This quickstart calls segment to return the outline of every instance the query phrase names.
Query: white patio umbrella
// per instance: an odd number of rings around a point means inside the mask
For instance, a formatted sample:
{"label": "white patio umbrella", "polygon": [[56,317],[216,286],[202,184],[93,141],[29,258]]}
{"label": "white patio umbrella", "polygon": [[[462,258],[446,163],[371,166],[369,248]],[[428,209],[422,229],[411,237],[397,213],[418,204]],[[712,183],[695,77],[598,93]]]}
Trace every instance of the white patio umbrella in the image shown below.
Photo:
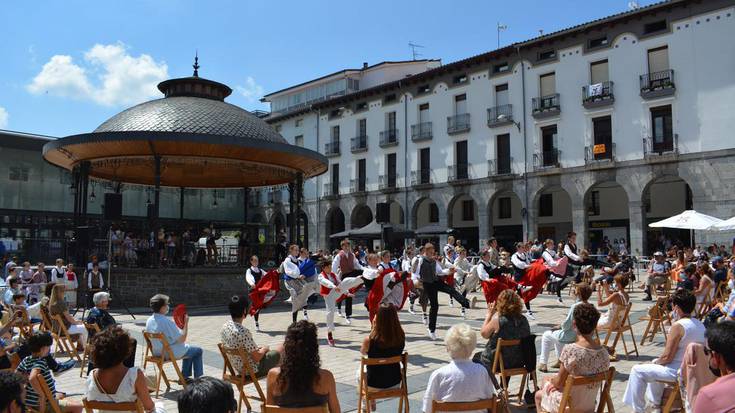
{"label": "white patio umbrella", "polygon": [[710,229],[724,231],[735,230],[735,217],[720,222],[715,224]]}
{"label": "white patio umbrella", "polygon": [[690,230],[690,242],[693,245],[693,238],[691,235],[692,230],[708,230],[715,225],[723,221],[720,219],[691,210],[687,210],[679,214],[666,219],[649,224],[649,227],[658,228],[665,228],[686,229]]}

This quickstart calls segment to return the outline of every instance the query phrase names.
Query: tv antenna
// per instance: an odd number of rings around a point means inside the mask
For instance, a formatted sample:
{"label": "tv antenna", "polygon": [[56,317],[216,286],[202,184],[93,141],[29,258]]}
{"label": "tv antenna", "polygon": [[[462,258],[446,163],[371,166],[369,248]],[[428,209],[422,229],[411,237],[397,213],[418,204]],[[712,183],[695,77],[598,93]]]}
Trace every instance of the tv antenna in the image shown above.
{"label": "tv antenna", "polygon": [[641,7],[640,6],[638,2],[639,1],[632,0],[628,2],[628,9],[631,10],[635,10]]}
{"label": "tv antenna", "polygon": [[418,44],[412,43],[414,42],[409,41],[408,45],[411,50],[412,56],[412,60],[417,60],[417,57],[422,56],[422,54],[416,51],[417,48],[424,48],[424,46]]}

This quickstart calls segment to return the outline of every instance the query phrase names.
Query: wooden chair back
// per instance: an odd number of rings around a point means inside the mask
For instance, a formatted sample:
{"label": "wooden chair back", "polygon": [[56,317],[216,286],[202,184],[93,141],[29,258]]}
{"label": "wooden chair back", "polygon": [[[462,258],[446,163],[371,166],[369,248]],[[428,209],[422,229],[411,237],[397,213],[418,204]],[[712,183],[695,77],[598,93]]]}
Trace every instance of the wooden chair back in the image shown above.
{"label": "wooden chair back", "polygon": [[[160,390],[160,383],[163,378],[168,390],[170,389],[170,382],[164,370],[164,364],[171,363],[178,377],[179,383],[186,389],[186,381],[183,375],[172,350],[164,334],[144,331],[143,334],[146,344],[143,369],[145,371],[148,362],[154,363],[157,368],[156,379],[156,397],[158,397]],[[154,340],[158,340],[162,346],[160,355],[156,356],[153,350],[153,344]]]}
{"label": "wooden chair back", "polygon": [[[518,347],[514,350],[521,354],[521,339],[509,340],[498,338],[491,371],[494,374],[500,375],[502,391],[505,404],[509,403],[508,388],[508,378],[519,375],[522,376],[518,397],[519,402],[523,402],[523,395],[530,376],[528,370],[524,367],[510,369],[505,367],[505,363],[502,354],[503,348]],[[535,385],[535,377],[532,377]]]}
{"label": "wooden chair back", "polygon": [[81,362],[81,358],[76,348],[75,342],[72,338],[67,329],[60,314],[51,315],[52,326],[55,323],[53,327],[52,334],[56,335],[57,342],[67,354]]}
{"label": "wooden chair back", "polygon": [[673,409],[676,402],[678,401],[680,406],[683,404],[683,400],[681,396],[681,392],[680,387],[678,380],[670,381],[666,381],[660,380],[656,382],[666,385],[671,386],[671,390],[666,400],[661,400],[661,413],[670,413]]}
{"label": "wooden chair back", "polygon": [[0,350],[0,356],[5,355],[6,355],[8,359],[10,364],[10,368],[0,369],[0,371],[9,371],[14,372],[21,361],[20,356],[16,353],[8,353],[3,350]]}
{"label": "wooden chair back", "polygon": [[54,396],[42,375],[38,375],[36,379],[38,385],[46,402],[46,411],[50,409],[55,413],[62,413],[62,410],[58,402]]}
{"label": "wooden chair back", "polygon": [[[370,401],[374,400],[392,398],[399,398],[398,413],[405,409],[405,413],[409,413],[409,404],[407,386],[407,363],[408,353],[404,351],[401,355],[397,356],[382,358],[370,358],[364,355],[361,359],[359,381],[358,413],[362,413],[362,408],[365,407],[368,413],[371,411]],[[378,390],[368,389],[367,376],[367,370],[369,366],[388,366],[390,365],[399,365],[401,375],[401,379],[398,387],[396,388]],[[365,406],[362,405],[365,400]]]}
{"label": "wooden chair back", "polygon": [[[84,322],[85,329],[88,331],[88,337],[86,345],[83,353],[80,371],[80,377],[82,377],[87,363],[91,356],[90,353],[90,346],[93,340],[95,335],[101,331],[99,326],[95,323],[90,323]],[[89,374],[89,369],[86,373]]]}
{"label": "wooden chair back", "polygon": [[[614,326],[612,323],[607,329],[605,336],[605,340],[602,344],[606,347],[611,337],[614,337],[612,347],[613,351],[617,346],[619,341],[623,341],[623,348],[626,358],[633,353],[638,357],[638,346],[635,340],[635,335],[633,332],[633,327],[630,322],[630,311],[634,304],[629,302],[625,307],[619,308],[615,317],[621,321]],[[630,333],[630,337],[633,342],[633,350],[628,350],[628,345],[625,341],[625,333]]]}
{"label": "wooden chair back", "polygon": [[40,313],[42,322],[41,323],[40,330],[42,331],[46,331],[53,332],[53,328],[50,317],[51,317],[47,307],[42,305],[40,307]]}
{"label": "wooden chair back", "polygon": [[715,295],[715,299],[720,302],[723,303],[727,301],[729,294],[728,290],[727,281],[722,281],[718,283]]}
{"label": "wooden chair back", "polygon": [[660,330],[663,334],[665,339],[667,339],[667,335],[664,322],[668,319],[668,315],[667,308],[670,297],[667,295],[657,297],[656,301],[648,311],[648,322],[640,343],[642,346],[647,338],[651,343],[656,334]]}
{"label": "wooden chair back", "polygon": [[574,387],[583,385],[600,384],[600,394],[596,411],[598,413],[602,413],[606,406],[609,412],[613,410],[613,403],[610,397],[610,390],[615,371],[615,367],[610,367],[609,370],[590,376],[574,376],[568,375],[563,390],[562,397],[558,411],[558,413],[564,413],[568,409],[576,407],[571,393]]}
{"label": "wooden chair back", "polygon": [[490,399],[485,399],[469,402],[450,402],[432,401],[432,412],[457,412],[473,410],[484,410],[488,412],[496,412],[497,399],[492,398]]}
{"label": "wooden chair back", "polygon": [[129,412],[144,413],[144,409],[142,403],[138,400],[134,402],[125,402],[115,403],[111,402],[89,401],[86,397],[82,400],[84,409],[86,413],[94,413],[95,410],[100,411],[112,411]]}
{"label": "wooden chair back", "polygon": [[[234,384],[239,389],[238,408],[238,413],[241,411],[242,402],[244,401],[248,411],[253,410],[248,399],[255,399],[264,402],[266,398],[255,372],[252,369],[250,365],[251,357],[244,348],[229,348],[218,342],[219,350],[224,362],[222,377],[224,381]],[[237,371],[232,364],[230,357],[239,357],[242,361],[243,369],[242,373]],[[254,396],[246,394],[244,387],[252,382],[258,394]]]}
{"label": "wooden chair back", "polygon": [[264,413],[329,413],[329,409],[327,404],[320,406],[311,407],[305,408],[288,408],[271,405],[262,404],[261,412]]}

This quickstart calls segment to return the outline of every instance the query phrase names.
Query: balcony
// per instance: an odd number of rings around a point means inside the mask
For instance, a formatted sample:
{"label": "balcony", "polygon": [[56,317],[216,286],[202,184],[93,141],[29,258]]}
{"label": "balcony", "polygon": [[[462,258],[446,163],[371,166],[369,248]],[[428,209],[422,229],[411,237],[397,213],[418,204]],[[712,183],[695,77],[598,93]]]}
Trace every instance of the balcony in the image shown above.
{"label": "balcony", "polygon": [[354,153],[364,152],[368,150],[367,143],[367,136],[365,135],[360,135],[362,136],[357,136],[352,138],[351,141],[351,152]]}
{"label": "balcony", "polygon": [[551,168],[560,168],[560,159],[561,151],[557,149],[550,149],[552,150],[545,151],[538,153],[534,154],[534,170],[541,170]]}
{"label": "balcony", "polygon": [[614,103],[613,82],[611,81],[608,81],[585,86],[582,87],[582,104],[586,109],[590,109],[612,105]]}
{"label": "balcony", "polygon": [[338,140],[332,140],[334,141],[325,143],[324,155],[328,157],[333,156],[339,156],[340,154],[340,141]]}
{"label": "balcony", "polygon": [[338,184],[336,185],[331,184],[333,183],[324,183],[323,188],[323,198],[328,199],[335,199],[339,194],[339,188]]}
{"label": "balcony", "polygon": [[451,116],[447,117],[447,134],[456,134],[466,132],[470,130],[470,113],[464,113]]}
{"label": "balcony", "polygon": [[510,104],[503,105],[497,106],[487,109],[488,115],[488,119],[487,123],[488,127],[498,127],[512,124],[514,123],[512,105]]}
{"label": "balcony", "polygon": [[499,177],[511,175],[514,175],[513,168],[512,169],[513,162],[513,158],[512,157],[508,158],[497,158],[493,160],[488,160],[488,177],[492,178],[495,177]]}
{"label": "balcony", "polygon": [[431,169],[420,169],[422,170],[412,171],[411,174],[411,185],[415,187],[428,186],[432,185]]}
{"label": "balcony", "polygon": [[672,69],[645,74],[640,76],[640,96],[645,99],[652,99],[662,97],[670,96],[675,93],[674,72]]}
{"label": "balcony", "polygon": [[615,163],[615,142],[608,145],[604,144],[597,144],[585,147],[585,165],[594,165],[602,163]]}
{"label": "balcony", "polygon": [[379,190],[385,192],[389,192],[397,190],[397,174],[394,173],[392,174],[379,175]]}
{"label": "balcony", "polygon": [[652,137],[643,138],[643,144],[644,158],[648,159],[676,157],[679,153],[678,148],[678,134],[673,134],[673,136],[666,137],[662,140],[656,140]]}
{"label": "balcony", "polygon": [[353,194],[357,194],[366,192],[366,180],[362,179],[351,179],[350,182],[350,193]]}
{"label": "balcony", "polygon": [[455,165],[449,165],[447,168],[447,182],[453,184],[457,184],[466,183],[472,178],[471,169],[471,165],[467,164],[457,164]]}
{"label": "balcony", "polygon": [[379,142],[379,146],[384,148],[398,145],[398,129],[388,129],[380,132]]}
{"label": "balcony", "polygon": [[269,205],[270,204],[279,204],[283,202],[283,194],[280,188],[276,189],[274,189],[270,192],[268,192],[268,197],[267,197]]}
{"label": "balcony", "polygon": [[432,122],[421,122],[417,124],[411,125],[411,138],[413,142],[417,142],[431,140],[433,136],[432,129]]}
{"label": "balcony", "polygon": [[532,116],[537,119],[541,119],[559,115],[561,110],[560,105],[560,95],[558,93],[535,98],[532,99]]}

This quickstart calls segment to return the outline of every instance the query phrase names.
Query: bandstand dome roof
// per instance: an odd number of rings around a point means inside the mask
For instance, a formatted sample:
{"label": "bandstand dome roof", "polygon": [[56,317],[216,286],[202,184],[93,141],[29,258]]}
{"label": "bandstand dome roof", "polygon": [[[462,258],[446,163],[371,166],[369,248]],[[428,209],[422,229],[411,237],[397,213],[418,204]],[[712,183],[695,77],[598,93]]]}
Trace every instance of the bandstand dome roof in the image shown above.
{"label": "bandstand dome roof", "polygon": [[140,104],[120,112],[103,123],[91,133],[69,136],[47,143],[43,149],[43,156],[48,162],[70,170],[83,162],[89,162],[91,177],[135,184],[155,185],[155,157],[161,158],[161,186],[206,188],[249,187],[276,185],[291,182],[300,174],[307,178],[324,173],[327,169],[327,159],[317,152],[290,144],[266,122],[243,109],[223,101],[233,91],[226,85],[198,77],[196,62],[194,76],[167,80],[157,86],[166,97]]}

